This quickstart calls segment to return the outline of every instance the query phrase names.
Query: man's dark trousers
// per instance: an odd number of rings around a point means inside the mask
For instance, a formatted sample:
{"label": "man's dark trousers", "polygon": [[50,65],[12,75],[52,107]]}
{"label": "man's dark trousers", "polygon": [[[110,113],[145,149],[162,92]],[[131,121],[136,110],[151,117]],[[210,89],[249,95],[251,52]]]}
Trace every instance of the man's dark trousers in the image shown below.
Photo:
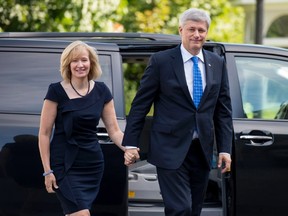
{"label": "man's dark trousers", "polygon": [[[195,139],[192,143],[185,159],[182,165],[177,169],[165,169],[157,167],[157,173],[161,191],[165,206],[165,216],[200,216],[202,207],[203,199],[204,201],[208,181],[209,177],[209,168],[206,161],[198,139]],[[175,184],[176,181],[179,184]]]}

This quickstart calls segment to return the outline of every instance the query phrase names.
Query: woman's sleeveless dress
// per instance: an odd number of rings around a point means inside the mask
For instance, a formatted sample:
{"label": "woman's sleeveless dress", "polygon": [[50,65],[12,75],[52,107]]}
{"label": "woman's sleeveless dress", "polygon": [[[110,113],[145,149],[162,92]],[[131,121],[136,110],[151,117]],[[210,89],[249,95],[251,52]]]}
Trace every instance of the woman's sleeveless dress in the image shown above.
{"label": "woman's sleeveless dress", "polygon": [[94,87],[89,94],[81,98],[69,99],[62,85],[58,82],[50,85],[45,99],[47,99],[58,103],[57,116],[55,122],[55,127],[53,137],[50,146],[50,162],[56,178],[59,189],[55,190],[62,207],[64,214],[69,214],[84,209],[91,209],[92,204],[98,193],[104,169],[104,163],[102,151],[96,135],[98,125],[104,105],[112,99],[111,93],[107,86],[102,82],[95,82]]}

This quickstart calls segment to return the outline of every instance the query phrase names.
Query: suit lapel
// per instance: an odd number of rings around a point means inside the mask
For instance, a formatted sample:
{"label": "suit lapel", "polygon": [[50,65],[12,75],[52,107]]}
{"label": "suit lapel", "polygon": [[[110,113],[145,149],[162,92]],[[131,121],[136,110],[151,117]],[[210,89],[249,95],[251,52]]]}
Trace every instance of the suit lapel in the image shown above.
{"label": "suit lapel", "polygon": [[[194,103],[192,99],[189,91],[188,88],[185,75],[183,61],[180,49],[180,45],[178,45],[171,54],[173,69],[174,72],[183,90],[183,91],[187,98],[190,103],[195,107]],[[212,86],[214,73],[215,73],[214,68],[215,70],[213,58],[208,51],[203,50],[205,68],[206,80],[206,86],[203,93],[199,106],[200,109],[202,103],[204,103]]]}
{"label": "suit lapel", "polygon": [[186,80],[184,69],[183,61],[180,49],[180,45],[173,50],[175,51],[171,53],[172,60],[173,70],[184,93],[189,101],[193,104],[193,102],[190,94],[189,91]]}
{"label": "suit lapel", "polygon": [[206,99],[211,88],[211,85],[213,81],[213,60],[207,51],[203,50],[204,60],[205,69],[206,81],[206,86],[203,93],[199,106],[200,107],[201,105],[205,100]]}

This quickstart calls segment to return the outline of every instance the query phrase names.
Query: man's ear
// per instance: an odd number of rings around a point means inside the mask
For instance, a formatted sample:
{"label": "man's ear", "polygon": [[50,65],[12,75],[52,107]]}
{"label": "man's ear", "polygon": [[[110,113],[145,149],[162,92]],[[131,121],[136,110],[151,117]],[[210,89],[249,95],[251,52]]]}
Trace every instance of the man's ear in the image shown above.
{"label": "man's ear", "polygon": [[178,30],[180,37],[182,34],[182,30],[183,30],[181,26],[180,27],[179,25]]}

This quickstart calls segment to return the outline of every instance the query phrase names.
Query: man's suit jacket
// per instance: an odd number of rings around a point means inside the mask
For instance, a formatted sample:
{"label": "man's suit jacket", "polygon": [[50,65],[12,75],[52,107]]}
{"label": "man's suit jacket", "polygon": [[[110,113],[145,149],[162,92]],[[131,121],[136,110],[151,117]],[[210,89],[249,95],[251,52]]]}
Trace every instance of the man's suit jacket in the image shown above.
{"label": "man's suit jacket", "polygon": [[148,161],[158,167],[169,169],[176,169],[182,164],[192,142],[194,132],[197,125],[197,130],[200,142],[207,162],[210,168],[213,152],[213,145],[216,139],[218,152],[231,152],[232,136],[232,118],[231,103],[226,66],[224,59],[211,52],[203,50],[206,74],[206,86],[197,111],[188,89],[184,72],[184,67],[180,47],[180,45],[175,48],[159,52],[152,55],[140,83],[140,87],[133,101],[127,121],[123,143],[124,146],[138,146],[140,134],[145,121],[145,117],[149,111],[152,104],[154,103],[154,112],[152,126],[150,134],[150,143],[148,155]]}

